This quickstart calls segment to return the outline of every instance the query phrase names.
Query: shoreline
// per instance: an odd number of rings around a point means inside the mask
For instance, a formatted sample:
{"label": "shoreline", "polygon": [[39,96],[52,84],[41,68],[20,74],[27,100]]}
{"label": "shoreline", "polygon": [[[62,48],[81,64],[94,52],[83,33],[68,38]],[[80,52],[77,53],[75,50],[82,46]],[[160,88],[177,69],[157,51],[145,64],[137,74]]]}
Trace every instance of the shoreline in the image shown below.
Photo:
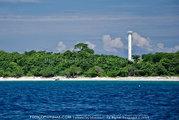
{"label": "shoreline", "polygon": [[114,77],[116,78],[108,77],[93,77],[95,78],[85,77],[69,78],[61,76],[52,77],[48,78],[40,77],[29,77],[23,76],[25,77],[16,78],[12,77],[8,77],[6,78],[0,77],[0,81],[179,81],[179,77],[175,76],[167,76],[163,77],[159,76],[151,77]]}

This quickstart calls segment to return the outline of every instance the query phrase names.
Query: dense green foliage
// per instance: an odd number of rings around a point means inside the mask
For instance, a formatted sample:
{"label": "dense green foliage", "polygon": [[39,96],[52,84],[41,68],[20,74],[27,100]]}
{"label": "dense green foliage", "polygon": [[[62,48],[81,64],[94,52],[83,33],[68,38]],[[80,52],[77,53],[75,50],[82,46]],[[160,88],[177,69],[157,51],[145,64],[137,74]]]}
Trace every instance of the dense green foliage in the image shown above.
{"label": "dense green foliage", "polygon": [[170,76],[179,75],[179,52],[173,53],[159,53],[142,55],[142,57],[135,55],[133,56],[134,62],[129,61],[126,59],[121,57],[110,55],[100,55],[94,54],[94,50],[88,48],[87,44],[80,43],[75,46],[74,51],[67,51],[63,53],[54,53],[42,51],[33,51],[22,53],[13,52],[11,53],[3,51],[0,51],[0,77],[10,77],[33,76],[40,76],[47,77],[60,76],[73,77],[82,76],[91,77],[102,76],[107,77],[107,76],[111,77],[124,76]]}

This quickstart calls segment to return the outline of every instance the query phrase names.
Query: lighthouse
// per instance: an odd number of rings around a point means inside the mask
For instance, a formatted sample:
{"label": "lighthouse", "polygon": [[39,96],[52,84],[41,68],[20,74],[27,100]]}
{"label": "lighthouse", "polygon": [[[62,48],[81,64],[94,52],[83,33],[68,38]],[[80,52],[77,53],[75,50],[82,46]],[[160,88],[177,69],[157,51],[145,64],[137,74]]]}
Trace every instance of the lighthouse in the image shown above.
{"label": "lighthouse", "polygon": [[131,61],[132,61],[132,34],[133,32],[132,31],[128,31],[128,60]]}

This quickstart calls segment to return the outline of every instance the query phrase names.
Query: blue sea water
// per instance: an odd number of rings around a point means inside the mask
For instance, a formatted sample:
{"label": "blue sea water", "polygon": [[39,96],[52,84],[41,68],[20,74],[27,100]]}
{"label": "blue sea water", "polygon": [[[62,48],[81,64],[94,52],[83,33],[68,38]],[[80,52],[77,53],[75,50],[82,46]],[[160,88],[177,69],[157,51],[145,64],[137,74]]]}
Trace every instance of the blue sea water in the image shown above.
{"label": "blue sea water", "polygon": [[35,120],[41,119],[46,120],[69,119],[67,120],[74,119],[123,119],[121,120],[130,119],[135,120],[139,119],[162,120],[179,120],[179,82],[127,82],[105,81],[96,82],[92,81],[84,81],[78,82],[68,81],[64,82],[56,81],[47,82],[0,82],[0,120]]}

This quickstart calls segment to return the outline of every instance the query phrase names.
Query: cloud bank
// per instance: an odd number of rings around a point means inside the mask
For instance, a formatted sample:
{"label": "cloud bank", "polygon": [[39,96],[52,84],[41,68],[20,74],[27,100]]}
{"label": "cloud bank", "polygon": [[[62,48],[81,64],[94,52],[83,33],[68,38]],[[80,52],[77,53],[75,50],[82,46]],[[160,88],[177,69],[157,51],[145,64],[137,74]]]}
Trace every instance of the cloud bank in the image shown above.
{"label": "cloud bank", "polygon": [[103,42],[103,46],[104,50],[108,51],[109,52],[116,52],[120,49],[123,49],[124,47],[124,45],[121,38],[120,37],[116,38],[113,38],[109,35],[103,35],[102,42]]}
{"label": "cloud bank", "polygon": [[164,43],[157,43],[156,47],[154,47],[154,51],[157,52],[175,52],[179,51],[179,45],[175,45],[174,47],[166,47]]}
{"label": "cloud bank", "polygon": [[61,40],[57,45],[56,49],[57,49],[58,52],[64,52],[66,50],[66,46]]}
{"label": "cloud bank", "polygon": [[132,43],[133,45],[147,50],[151,51],[151,45],[149,39],[147,39],[147,38],[142,36],[136,32],[133,32],[132,36],[133,40]]}
{"label": "cloud bank", "polygon": [[[127,43],[125,46],[123,40],[122,41],[121,37],[113,38],[109,35],[103,35],[102,42],[103,42],[103,46],[104,50],[105,50],[109,52],[117,52],[119,50],[128,48],[127,47]],[[133,32],[132,37],[133,38],[132,43],[133,47],[136,46],[143,49],[150,51],[152,51],[151,46],[152,46],[149,39],[145,37],[144,37],[138,33],[137,32]]]}
{"label": "cloud bank", "polygon": [[[135,49],[135,46],[141,49],[145,50],[145,52],[174,52],[179,51],[179,45],[175,45],[174,47],[165,47],[167,46],[163,43],[159,43],[155,44],[151,42],[149,38],[143,36],[136,32],[133,32],[132,36],[133,40],[132,38],[132,43],[133,49]],[[127,48],[127,44],[124,45],[122,40],[121,37],[115,38],[113,38],[109,35],[103,35],[102,41],[103,43],[103,48],[105,51],[112,52],[118,52],[123,49],[123,50]],[[136,50],[132,51],[134,52]],[[132,53],[134,54],[136,53]]]}
{"label": "cloud bank", "polygon": [[136,32],[135,31],[132,35],[133,39],[133,45],[146,50],[149,52],[174,52],[179,51],[179,45],[177,45],[173,47],[165,47],[167,46],[163,43],[156,43],[158,44],[151,43],[149,39],[145,37],[144,37],[138,33]]}

